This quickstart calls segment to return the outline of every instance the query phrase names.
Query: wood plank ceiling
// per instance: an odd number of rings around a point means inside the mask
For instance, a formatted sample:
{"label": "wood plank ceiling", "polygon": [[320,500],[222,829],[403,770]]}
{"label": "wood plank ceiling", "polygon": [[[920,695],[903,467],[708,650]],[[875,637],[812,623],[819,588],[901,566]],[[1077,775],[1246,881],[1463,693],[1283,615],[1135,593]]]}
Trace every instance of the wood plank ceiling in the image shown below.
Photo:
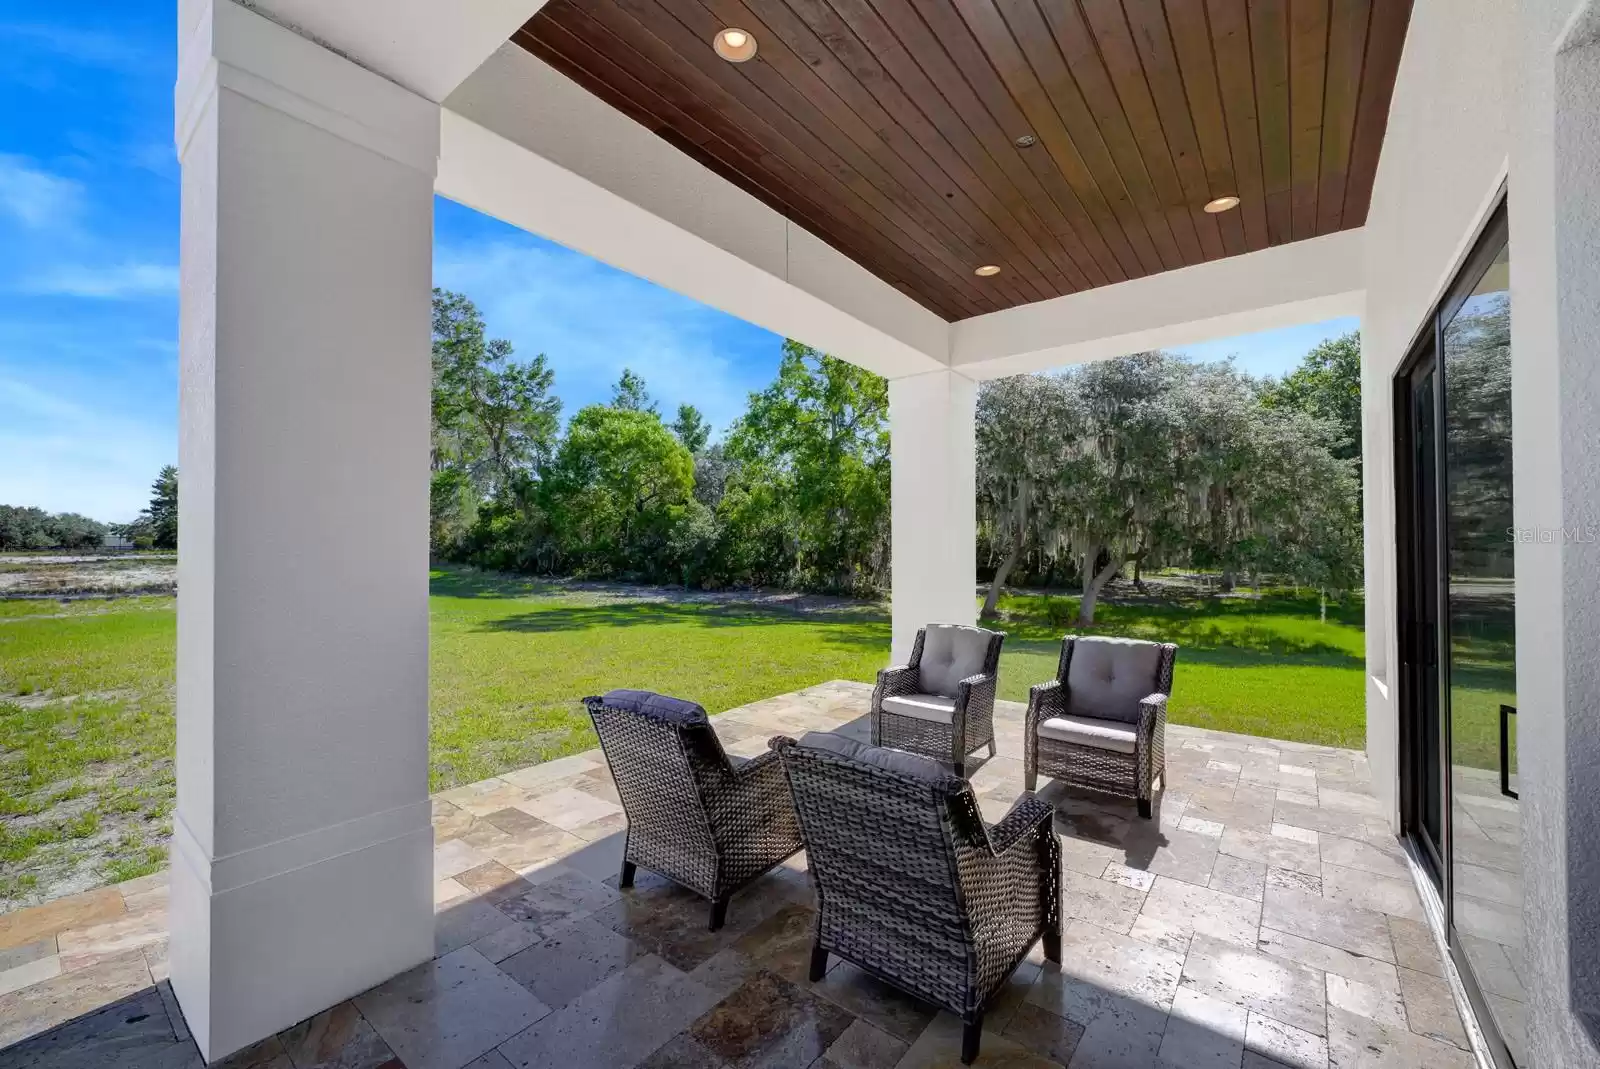
{"label": "wood plank ceiling", "polygon": [[[823,239],[949,321],[1364,224],[1411,0],[553,0],[512,39],[652,131]],[[714,36],[730,26],[753,34],[759,52],[744,64],[726,62],[711,48]],[[1225,194],[1241,198],[1238,208],[1213,216],[1202,205]],[[974,274],[982,264],[1001,267],[991,278]]]}

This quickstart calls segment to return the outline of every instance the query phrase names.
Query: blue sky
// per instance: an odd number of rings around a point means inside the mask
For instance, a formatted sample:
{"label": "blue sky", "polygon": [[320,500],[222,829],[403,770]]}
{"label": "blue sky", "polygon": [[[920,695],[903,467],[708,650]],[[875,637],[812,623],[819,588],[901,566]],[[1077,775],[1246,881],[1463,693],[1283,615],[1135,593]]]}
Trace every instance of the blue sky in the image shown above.
{"label": "blue sky", "polygon": [[[112,5],[74,0],[12,0],[0,17],[0,308],[0,501],[123,521],[136,515],[160,466],[176,462],[178,174],[171,134],[175,3]],[[510,339],[520,355],[547,354],[566,414],[605,398],[624,366],[641,373],[666,414],[690,400],[721,432],[775,372],[781,340],[778,336],[450,202],[438,200],[435,227],[435,283],[465,292],[480,305],[492,334]],[[1256,374],[1282,374],[1323,338],[1354,328],[1355,320],[1342,320],[1182,349],[1201,360],[1236,355],[1242,368]]]}

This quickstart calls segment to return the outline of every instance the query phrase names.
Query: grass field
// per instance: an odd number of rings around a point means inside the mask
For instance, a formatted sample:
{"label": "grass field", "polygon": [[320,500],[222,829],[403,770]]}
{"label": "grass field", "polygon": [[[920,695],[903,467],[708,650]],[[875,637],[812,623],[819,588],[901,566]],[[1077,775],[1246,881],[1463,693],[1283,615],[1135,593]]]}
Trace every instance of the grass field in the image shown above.
{"label": "grass field", "polygon": [[[595,740],[577,699],[622,684],[690,696],[715,712],[833,678],[870,680],[883,662],[890,638],[886,613],[874,605],[801,612],[750,605],[644,601],[595,593],[557,592],[537,581],[444,569],[433,574],[431,608],[431,785],[435,791],[590,747]],[[153,597],[74,602],[0,600],[0,909],[141,874],[164,863],[172,798],[174,600]],[[1182,645],[1171,710],[1173,721],[1259,735],[1354,747],[1364,744],[1360,604],[1330,605],[1327,623],[1319,621],[1314,599],[1266,598],[1101,606],[1097,631],[1170,640]],[[1077,611],[1075,598],[1010,596],[1001,605],[1009,635],[1002,664],[1001,696],[1019,701],[1055,671],[1060,636]]]}

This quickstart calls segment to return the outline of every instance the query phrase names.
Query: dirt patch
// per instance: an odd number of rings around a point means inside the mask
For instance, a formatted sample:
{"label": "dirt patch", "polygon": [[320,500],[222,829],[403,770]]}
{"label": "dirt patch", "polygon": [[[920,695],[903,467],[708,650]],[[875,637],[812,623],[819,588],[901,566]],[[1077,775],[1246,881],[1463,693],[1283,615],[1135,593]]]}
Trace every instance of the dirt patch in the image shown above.
{"label": "dirt patch", "polygon": [[145,595],[171,595],[176,593],[176,556],[169,554],[130,554],[114,556],[0,554],[0,598],[68,598]]}

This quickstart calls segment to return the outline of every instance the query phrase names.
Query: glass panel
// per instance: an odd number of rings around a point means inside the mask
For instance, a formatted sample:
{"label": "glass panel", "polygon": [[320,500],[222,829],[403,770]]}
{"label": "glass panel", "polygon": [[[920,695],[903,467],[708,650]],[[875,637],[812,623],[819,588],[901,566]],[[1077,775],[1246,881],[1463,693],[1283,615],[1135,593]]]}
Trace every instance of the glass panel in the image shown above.
{"label": "glass panel", "polygon": [[1520,815],[1516,798],[1514,622],[1510,312],[1507,247],[1503,247],[1442,331],[1447,539],[1451,801],[1452,918],[1472,970],[1515,1060],[1523,1062],[1523,1022]]}

